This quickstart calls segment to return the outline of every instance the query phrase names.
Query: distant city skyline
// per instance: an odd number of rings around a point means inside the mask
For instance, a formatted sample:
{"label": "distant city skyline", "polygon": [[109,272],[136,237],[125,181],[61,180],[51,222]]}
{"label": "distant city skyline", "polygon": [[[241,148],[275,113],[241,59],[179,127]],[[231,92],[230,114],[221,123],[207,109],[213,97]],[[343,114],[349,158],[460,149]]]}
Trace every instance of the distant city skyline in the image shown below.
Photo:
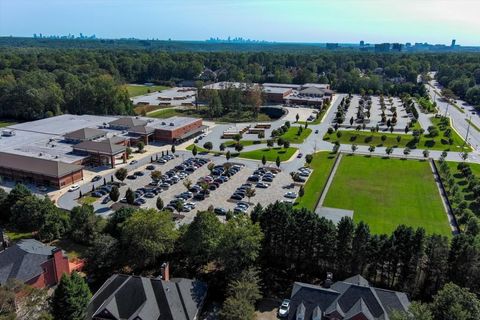
{"label": "distant city skyline", "polygon": [[34,34],[53,35],[63,35],[74,34],[95,35],[99,38],[127,38],[171,40],[206,40],[217,37],[222,39],[239,37],[261,41],[323,43],[327,42],[358,43],[361,39],[367,43],[398,42],[422,42],[448,44],[455,38],[459,45],[480,45],[480,20],[476,17],[480,9],[480,1],[470,0],[447,1],[443,0],[342,0],[331,1],[285,0],[274,1],[270,0],[202,0],[165,1],[143,0],[46,0],[42,1],[28,0],[0,0],[0,35],[30,37]]}

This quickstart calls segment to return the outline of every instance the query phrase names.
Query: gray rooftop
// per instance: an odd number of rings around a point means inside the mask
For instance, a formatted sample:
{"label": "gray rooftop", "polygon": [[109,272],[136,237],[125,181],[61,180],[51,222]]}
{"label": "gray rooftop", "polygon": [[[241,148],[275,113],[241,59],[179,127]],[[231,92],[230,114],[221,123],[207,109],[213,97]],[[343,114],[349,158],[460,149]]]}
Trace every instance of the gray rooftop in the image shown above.
{"label": "gray rooftop", "polygon": [[388,320],[393,311],[407,311],[410,304],[408,298],[404,293],[376,288],[369,285],[367,280],[359,275],[340,281],[336,282],[328,289],[314,285],[296,282],[293,287],[291,295],[291,310],[288,319],[295,319],[296,311],[299,306],[305,309],[305,319],[311,319],[313,314],[319,309],[327,314],[333,314],[337,313],[346,319],[350,319],[361,314],[364,319],[375,320]]}
{"label": "gray rooftop", "polygon": [[66,114],[34,121],[17,124],[7,127],[10,129],[49,134],[50,135],[64,135],[67,133],[87,127],[94,128],[101,126],[105,123],[107,123],[117,119],[119,117],[87,115],[75,115]]}
{"label": "gray rooftop", "polygon": [[41,264],[50,259],[53,251],[56,247],[47,246],[36,240],[32,239],[25,239],[10,247],[0,253],[0,285],[4,285],[8,280],[13,278],[22,281],[27,281],[43,273],[43,270]]}
{"label": "gray rooftop", "polygon": [[88,128],[84,128],[73,131],[66,134],[63,136],[67,139],[74,140],[86,141],[84,140],[91,140],[97,138],[102,137],[106,135],[106,132],[102,130],[94,128],[90,128],[86,127]]}
{"label": "gray rooftop", "polygon": [[199,120],[198,118],[188,117],[175,116],[165,119],[157,119],[152,122],[149,123],[148,126],[156,129],[169,130],[173,130],[183,126],[191,124]]}
{"label": "gray rooftop", "polygon": [[80,165],[72,164],[54,160],[44,159],[22,155],[0,152],[0,163],[1,167],[24,172],[40,175],[56,178],[60,178],[67,175],[78,171],[84,168]]}
{"label": "gray rooftop", "polygon": [[117,274],[110,277],[95,294],[90,301],[87,311],[87,319],[100,318],[116,319],[161,320],[194,320],[206,297],[207,288],[205,284],[199,281],[181,278],[176,278],[166,281],[156,278],[150,278]]}

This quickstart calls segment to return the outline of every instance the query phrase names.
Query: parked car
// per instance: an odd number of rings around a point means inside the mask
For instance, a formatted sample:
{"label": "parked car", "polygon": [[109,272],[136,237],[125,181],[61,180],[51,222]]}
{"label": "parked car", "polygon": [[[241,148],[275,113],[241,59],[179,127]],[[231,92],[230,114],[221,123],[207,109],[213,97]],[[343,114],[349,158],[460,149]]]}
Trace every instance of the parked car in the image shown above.
{"label": "parked car", "polygon": [[133,165],[138,163],[138,161],[136,160],[132,160],[130,163],[130,165]]}
{"label": "parked car", "polygon": [[111,201],[111,200],[109,196],[107,196],[102,200],[102,204],[106,204]]}
{"label": "parked car", "polygon": [[230,199],[235,200],[242,200],[243,198],[240,194],[236,193],[234,194],[230,197]]}
{"label": "parked car", "polygon": [[227,211],[227,210],[223,208],[218,207],[214,209],[214,213],[217,214],[222,215],[226,215]]}
{"label": "parked car", "polygon": [[303,153],[299,153],[297,156],[297,158],[302,158],[303,157]]}
{"label": "parked car", "polygon": [[97,175],[93,177],[91,181],[91,182],[95,182],[101,180],[102,177],[99,175]]}
{"label": "parked car", "polygon": [[73,186],[72,184],[68,190],[70,192],[72,192],[78,190],[80,188],[79,185],[73,184]]}
{"label": "parked car", "polygon": [[315,134],[318,134],[319,132],[318,128],[316,131],[315,129]]}
{"label": "parked car", "polygon": [[297,198],[297,194],[295,192],[291,191],[290,191],[286,193],[285,193],[284,197],[288,198],[293,199]]}
{"label": "parked car", "polygon": [[258,182],[260,180],[260,176],[256,175],[252,175],[248,177],[247,181]]}
{"label": "parked car", "polygon": [[260,182],[256,184],[257,189],[258,188],[262,188],[264,189],[269,187],[270,185],[267,183]]}
{"label": "parked car", "polygon": [[132,180],[134,180],[138,177],[134,175],[129,175],[128,174],[127,179]]}
{"label": "parked car", "polygon": [[149,165],[145,168],[148,170],[155,170],[155,166],[153,165]]}
{"label": "parked car", "polygon": [[138,176],[144,176],[144,173],[141,171],[137,171],[133,173],[135,174],[133,175]]}
{"label": "parked car", "polygon": [[290,300],[288,299],[284,299],[282,303],[278,309],[278,316],[282,318],[287,317],[289,313],[290,309]]}

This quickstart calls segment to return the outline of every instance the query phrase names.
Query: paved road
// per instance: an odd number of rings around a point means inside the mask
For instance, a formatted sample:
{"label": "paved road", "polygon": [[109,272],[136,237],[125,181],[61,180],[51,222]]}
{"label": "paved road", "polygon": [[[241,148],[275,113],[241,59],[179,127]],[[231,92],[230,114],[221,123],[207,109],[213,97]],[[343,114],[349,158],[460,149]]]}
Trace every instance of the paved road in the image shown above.
{"label": "paved road", "polygon": [[473,106],[469,105],[463,101],[457,100],[456,106],[463,107],[464,114],[454,106],[445,101],[439,94],[441,91],[441,87],[436,80],[431,80],[426,87],[429,95],[432,101],[435,101],[441,114],[446,114],[451,117],[453,126],[461,136],[465,139],[468,131],[468,141],[475,150],[475,153],[478,153],[480,146],[480,133],[475,128],[471,127],[467,121],[469,119],[478,127],[480,128],[480,118]]}

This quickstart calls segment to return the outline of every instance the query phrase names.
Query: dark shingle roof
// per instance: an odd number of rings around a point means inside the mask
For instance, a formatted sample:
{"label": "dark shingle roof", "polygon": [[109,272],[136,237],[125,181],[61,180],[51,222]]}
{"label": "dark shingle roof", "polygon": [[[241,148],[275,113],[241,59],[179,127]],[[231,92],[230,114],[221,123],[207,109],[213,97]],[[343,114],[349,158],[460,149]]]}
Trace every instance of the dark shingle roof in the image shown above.
{"label": "dark shingle roof", "polygon": [[94,128],[84,128],[65,134],[64,138],[71,140],[78,140],[83,141],[105,136],[106,132],[102,130]]}
{"label": "dark shingle roof", "polygon": [[193,320],[203,304],[206,294],[207,288],[204,283],[194,280],[179,278],[166,281],[156,278],[149,278],[136,276],[118,275],[114,275],[109,278],[92,298],[87,311],[87,320],[96,317],[115,319],[162,320]]}
{"label": "dark shingle roof", "polygon": [[78,151],[82,151],[90,153],[99,153],[109,155],[115,155],[119,153],[123,152],[127,149],[124,145],[116,144],[110,139],[99,141],[84,141],[74,146],[73,149]]}
{"label": "dark shingle roof", "polygon": [[43,270],[41,264],[50,259],[53,253],[52,252],[56,247],[47,246],[33,239],[25,239],[10,247],[0,253],[0,285],[4,285],[8,279],[14,278],[23,281],[27,281],[43,273]]}
{"label": "dark shingle roof", "polygon": [[319,309],[323,311],[327,314],[337,313],[346,319],[349,319],[361,313],[368,319],[375,320],[388,320],[390,315],[394,310],[407,311],[410,303],[405,293],[392,291],[371,287],[366,279],[360,276],[355,276],[342,281],[336,282],[328,289],[313,285],[296,282],[293,287],[291,297],[291,311],[288,319],[295,319],[296,311],[299,305],[302,304],[306,307],[305,315],[305,319],[311,319]]}
{"label": "dark shingle roof", "polygon": [[33,157],[10,153],[0,152],[0,167],[30,173],[56,178],[60,178],[71,173],[76,172],[83,168],[79,165],[66,163],[58,161]]}

